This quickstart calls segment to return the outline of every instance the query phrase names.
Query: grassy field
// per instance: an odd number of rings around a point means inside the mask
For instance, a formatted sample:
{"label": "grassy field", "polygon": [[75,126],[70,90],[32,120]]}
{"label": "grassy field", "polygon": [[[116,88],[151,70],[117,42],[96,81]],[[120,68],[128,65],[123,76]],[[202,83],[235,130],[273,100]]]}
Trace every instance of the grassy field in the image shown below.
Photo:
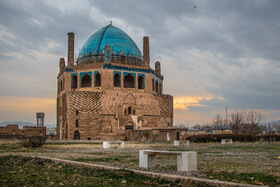
{"label": "grassy field", "polygon": [[66,165],[61,164],[57,164],[49,160],[44,160],[36,158],[27,157],[19,156],[5,156],[0,158],[1,165],[0,168],[0,182],[1,186],[71,186],[132,186],[180,186],[184,185],[189,186],[200,186],[200,184],[192,182],[187,183],[183,184],[178,181],[173,182],[164,180],[150,178],[142,175],[137,175],[132,172],[124,170],[114,171],[109,171],[97,169],[98,170],[77,167]]}
{"label": "grassy field", "polygon": [[[197,151],[198,155],[198,172],[194,173],[193,176],[202,178],[215,179],[226,181],[259,185],[280,186],[280,143],[240,143],[234,142],[233,145],[223,145],[216,143],[194,144],[187,146],[174,147],[169,143],[144,143],[126,142],[124,149],[113,148],[109,150],[102,149],[102,144],[91,143],[83,144],[72,143],[66,144],[47,144],[38,149],[31,149],[23,148],[14,143],[4,144],[0,144],[0,156],[8,155],[35,156],[46,156],[84,162],[100,164],[110,166],[116,166],[124,169],[128,168],[133,169],[138,169],[138,154],[140,149],[150,149],[176,151]],[[170,156],[161,156],[158,156],[158,165],[154,168],[147,171],[151,171],[171,174],[186,175],[185,173],[177,172],[176,167],[176,157]],[[158,185],[160,183],[150,183]]]}

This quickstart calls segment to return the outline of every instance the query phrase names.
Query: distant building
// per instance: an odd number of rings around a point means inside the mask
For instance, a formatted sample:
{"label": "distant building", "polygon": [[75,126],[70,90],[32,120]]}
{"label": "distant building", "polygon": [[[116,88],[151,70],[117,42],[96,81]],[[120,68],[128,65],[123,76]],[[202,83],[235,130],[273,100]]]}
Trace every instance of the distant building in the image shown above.
{"label": "distant building", "polygon": [[54,127],[52,128],[47,128],[46,131],[46,135],[49,136],[56,136],[57,132],[56,133],[56,128]]}
{"label": "distant building", "polygon": [[16,124],[8,124],[8,125],[4,127],[0,127],[0,137],[5,138],[9,138],[25,136],[45,136],[46,134],[46,127],[40,127],[28,126],[24,126],[23,129],[19,129],[18,125]]}
{"label": "distant building", "polygon": [[[168,141],[181,140],[185,140],[192,136],[206,135],[210,134],[203,130],[191,130],[187,128],[152,128],[154,129],[140,130],[136,130],[130,131],[127,135],[129,141],[154,141],[152,142],[161,141]],[[212,134],[218,135],[216,134],[232,134],[232,130],[221,130],[215,131],[214,129]]]}

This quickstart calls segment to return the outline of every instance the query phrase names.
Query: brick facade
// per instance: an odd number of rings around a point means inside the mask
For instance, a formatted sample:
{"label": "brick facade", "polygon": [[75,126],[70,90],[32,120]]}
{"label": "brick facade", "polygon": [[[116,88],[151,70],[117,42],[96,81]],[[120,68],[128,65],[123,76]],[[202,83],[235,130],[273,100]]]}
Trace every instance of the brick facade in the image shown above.
{"label": "brick facade", "polygon": [[[156,71],[150,68],[149,60],[149,38],[144,36],[144,49],[143,60],[129,56],[114,56],[110,46],[105,46],[105,52],[96,56],[86,56],[78,59],[76,63],[69,62],[66,67],[64,58],[59,60],[60,71],[58,75],[57,112],[57,135],[59,139],[78,139],[127,140],[126,131],[146,129],[169,127],[173,126],[173,96],[163,94],[163,77],[160,70],[160,63],[156,61]],[[72,56],[73,52],[74,35],[72,32],[69,41],[68,56]]]}

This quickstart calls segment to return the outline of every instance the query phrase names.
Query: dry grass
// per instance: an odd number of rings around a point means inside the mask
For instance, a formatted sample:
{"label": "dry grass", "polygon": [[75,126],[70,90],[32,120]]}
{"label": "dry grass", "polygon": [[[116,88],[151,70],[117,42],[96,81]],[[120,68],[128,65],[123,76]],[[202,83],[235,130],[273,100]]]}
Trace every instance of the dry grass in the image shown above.
{"label": "dry grass", "polygon": [[[149,143],[125,142],[125,149],[118,149],[116,145],[111,145],[111,149],[102,149],[102,143],[70,144],[61,144],[57,143],[47,144],[38,149],[24,149],[14,144],[4,144],[0,145],[6,149],[1,154],[15,154],[39,156],[46,156],[79,161],[106,165],[111,166],[116,166],[124,168],[138,169],[139,160],[138,152],[142,149],[150,149],[176,151],[198,151],[198,172],[194,174],[196,176],[210,178],[219,173],[236,174],[236,175],[244,173],[248,174],[257,173],[274,176],[280,178],[280,159],[276,158],[280,156],[280,143],[242,143],[234,142],[233,145],[222,145],[218,143],[204,143],[190,144],[190,146],[185,146],[175,147],[170,143]],[[150,171],[174,174],[187,175],[184,173],[180,173],[176,171],[176,157],[172,156],[162,156],[158,156],[158,166]]]}

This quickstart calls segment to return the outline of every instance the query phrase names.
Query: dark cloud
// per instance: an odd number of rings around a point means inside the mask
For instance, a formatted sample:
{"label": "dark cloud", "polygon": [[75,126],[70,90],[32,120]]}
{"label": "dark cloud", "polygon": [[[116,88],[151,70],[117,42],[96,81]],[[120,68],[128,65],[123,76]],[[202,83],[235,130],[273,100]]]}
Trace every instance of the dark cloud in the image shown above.
{"label": "dark cloud", "polygon": [[212,100],[204,100],[200,102],[201,106],[190,107],[190,111],[209,112],[222,109],[226,106],[236,109],[256,109],[279,110],[280,76],[280,41],[279,32],[280,26],[279,1],[271,0],[264,1],[260,0],[222,0],[204,1],[192,0],[180,1],[158,0],[148,0],[138,1],[134,0],[104,1],[47,1],[16,1],[0,0],[0,77],[1,95],[55,96],[56,80],[59,57],[66,57],[67,49],[67,32],[71,31],[75,32],[75,49],[76,54],[90,35],[113,20],[113,24],[130,34],[131,38],[142,48],[142,38],[144,34],[150,36],[151,61],[154,68],[154,62],[158,60],[162,62],[162,71],[165,77],[164,88],[166,92],[175,95],[184,95],[208,97],[212,97]]}

